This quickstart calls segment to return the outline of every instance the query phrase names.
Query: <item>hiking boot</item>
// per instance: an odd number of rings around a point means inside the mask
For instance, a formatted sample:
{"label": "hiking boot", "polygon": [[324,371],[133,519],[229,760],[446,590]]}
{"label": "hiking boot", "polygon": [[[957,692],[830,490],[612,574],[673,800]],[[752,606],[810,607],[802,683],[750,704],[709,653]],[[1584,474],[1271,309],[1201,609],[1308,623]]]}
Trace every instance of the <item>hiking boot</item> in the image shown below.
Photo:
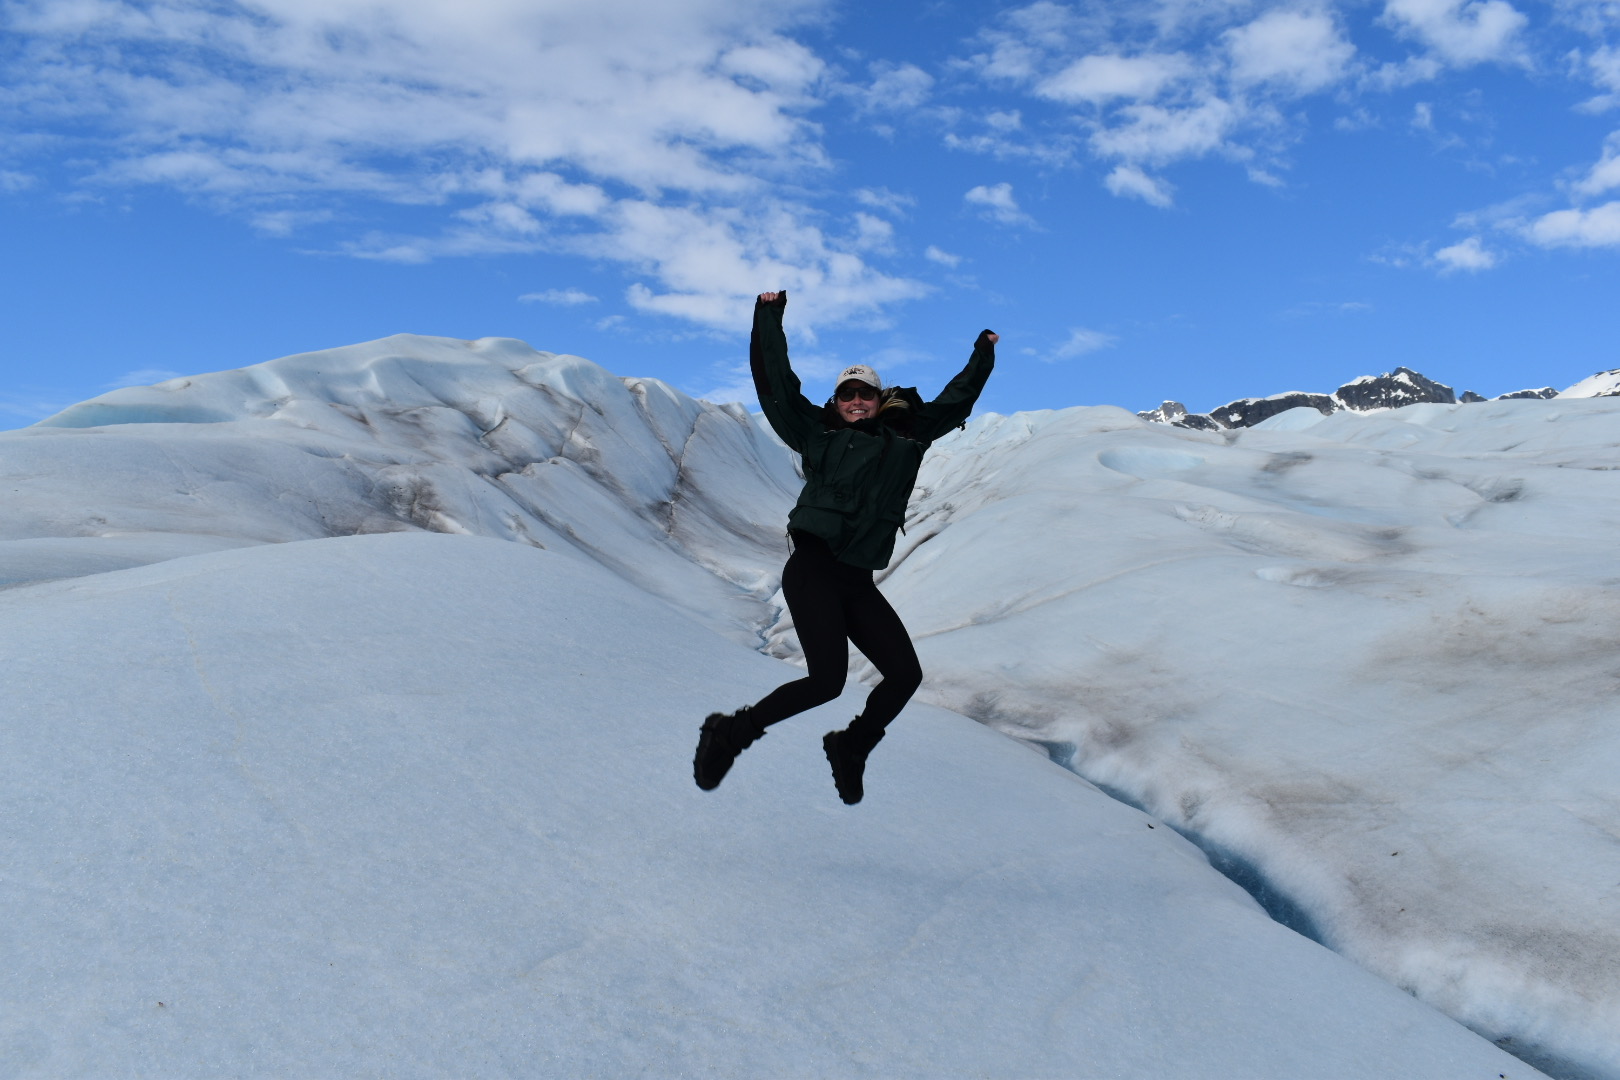
{"label": "hiking boot", "polygon": [[706,718],[701,727],[700,738],[694,760],[694,777],[698,788],[707,791],[717,788],[739,754],[765,734],[764,728],[752,720],[750,707],[745,707],[732,714],[713,713]]}
{"label": "hiking boot", "polygon": [[861,718],[857,716],[848,729],[826,733],[823,740],[824,750],[831,766],[833,777],[839,796],[845,804],[852,805],[860,802],[864,796],[863,780],[865,764],[869,753],[885,735],[881,727],[874,732],[859,727]]}

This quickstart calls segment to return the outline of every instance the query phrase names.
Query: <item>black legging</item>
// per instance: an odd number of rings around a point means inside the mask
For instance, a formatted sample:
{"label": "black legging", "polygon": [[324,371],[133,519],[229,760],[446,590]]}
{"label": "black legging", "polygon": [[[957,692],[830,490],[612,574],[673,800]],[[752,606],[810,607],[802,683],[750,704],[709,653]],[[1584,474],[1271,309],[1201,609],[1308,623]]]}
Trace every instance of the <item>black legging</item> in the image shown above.
{"label": "black legging", "polygon": [[764,727],[837,698],[842,693],[848,670],[848,643],[853,643],[875,666],[883,678],[869,693],[859,726],[876,735],[895,718],[922,682],[922,672],[905,626],[873,582],[872,572],[837,562],[824,539],[795,530],[792,535],[796,546],[783,571],[782,588],[807,662],[808,676],[777,688],[752,708],[752,717]]}

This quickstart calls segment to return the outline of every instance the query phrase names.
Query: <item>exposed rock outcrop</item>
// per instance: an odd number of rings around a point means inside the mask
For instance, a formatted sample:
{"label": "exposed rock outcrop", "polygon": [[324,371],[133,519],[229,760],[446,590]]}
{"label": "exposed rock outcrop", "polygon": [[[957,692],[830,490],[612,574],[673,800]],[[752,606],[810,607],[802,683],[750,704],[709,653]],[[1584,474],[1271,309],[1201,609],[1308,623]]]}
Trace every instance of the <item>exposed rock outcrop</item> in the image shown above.
{"label": "exposed rock outcrop", "polygon": [[1294,408],[1311,407],[1326,415],[1346,406],[1330,395],[1296,392],[1290,392],[1263,398],[1248,398],[1237,400],[1212,411],[1210,415],[1220,426],[1230,428],[1249,427],[1277,414]]}
{"label": "exposed rock outcrop", "polygon": [[1452,387],[1431,380],[1411,369],[1401,366],[1393,372],[1374,376],[1363,376],[1340,387],[1333,396],[1341,402],[1343,407],[1359,411],[1398,407],[1423,402],[1455,404],[1456,398]]}
{"label": "exposed rock outcrop", "polygon": [[1166,400],[1156,409],[1138,413],[1143,419],[1194,429],[1205,430],[1219,429],[1223,426],[1208,415],[1189,413],[1185,405],[1179,402]]}

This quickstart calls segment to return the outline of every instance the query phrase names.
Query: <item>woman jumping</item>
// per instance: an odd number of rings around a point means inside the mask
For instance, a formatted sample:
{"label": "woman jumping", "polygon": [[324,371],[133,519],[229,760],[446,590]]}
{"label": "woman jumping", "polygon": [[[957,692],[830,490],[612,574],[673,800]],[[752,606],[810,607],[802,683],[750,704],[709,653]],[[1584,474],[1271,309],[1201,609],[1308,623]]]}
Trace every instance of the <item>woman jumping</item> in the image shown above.
{"label": "woman jumping", "polygon": [[756,302],[750,354],[751,368],[762,411],[779,437],[802,457],[805,486],[788,520],[793,549],[782,575],[782,588],[808,666],[807,676],[779,687],[756,704],[731,714],[713,713],[704,721],[694,762],[695,781],[702,790],[716,789],[740,752],[755,742],[772,724],[839,697],[846,681],[850,642],[872,662],[882,677],[848,728],[826,734],[823,742],[839,795],[847,805],[861,801],[866,758],[920,684],[923,675],[905,626],[874,584],[873,571],[887,567],[924,454],[933,441],[965,422],[993,369],[996,333],[981,332],[967,365],[933,401],[924,403],[913,387],[886,388],[871,367],[857,364],[842,370],[833,396],[820,408],[805,398],[790,364],[782,322],[787,293],[766,292]]}

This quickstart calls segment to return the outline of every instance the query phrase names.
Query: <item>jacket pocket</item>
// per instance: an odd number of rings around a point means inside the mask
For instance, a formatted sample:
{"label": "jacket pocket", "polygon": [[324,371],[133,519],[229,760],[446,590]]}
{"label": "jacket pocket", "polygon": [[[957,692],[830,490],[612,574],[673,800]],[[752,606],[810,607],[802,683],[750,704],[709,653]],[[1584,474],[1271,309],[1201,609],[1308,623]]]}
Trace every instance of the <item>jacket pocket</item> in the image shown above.
{"label": "jacket pocket", "polygon": [[856,484],[841,476],[828,478],[817,476],[807,483],[798,501],[799,505],[846,514],[853,514],[857,509],[859,492]]}

